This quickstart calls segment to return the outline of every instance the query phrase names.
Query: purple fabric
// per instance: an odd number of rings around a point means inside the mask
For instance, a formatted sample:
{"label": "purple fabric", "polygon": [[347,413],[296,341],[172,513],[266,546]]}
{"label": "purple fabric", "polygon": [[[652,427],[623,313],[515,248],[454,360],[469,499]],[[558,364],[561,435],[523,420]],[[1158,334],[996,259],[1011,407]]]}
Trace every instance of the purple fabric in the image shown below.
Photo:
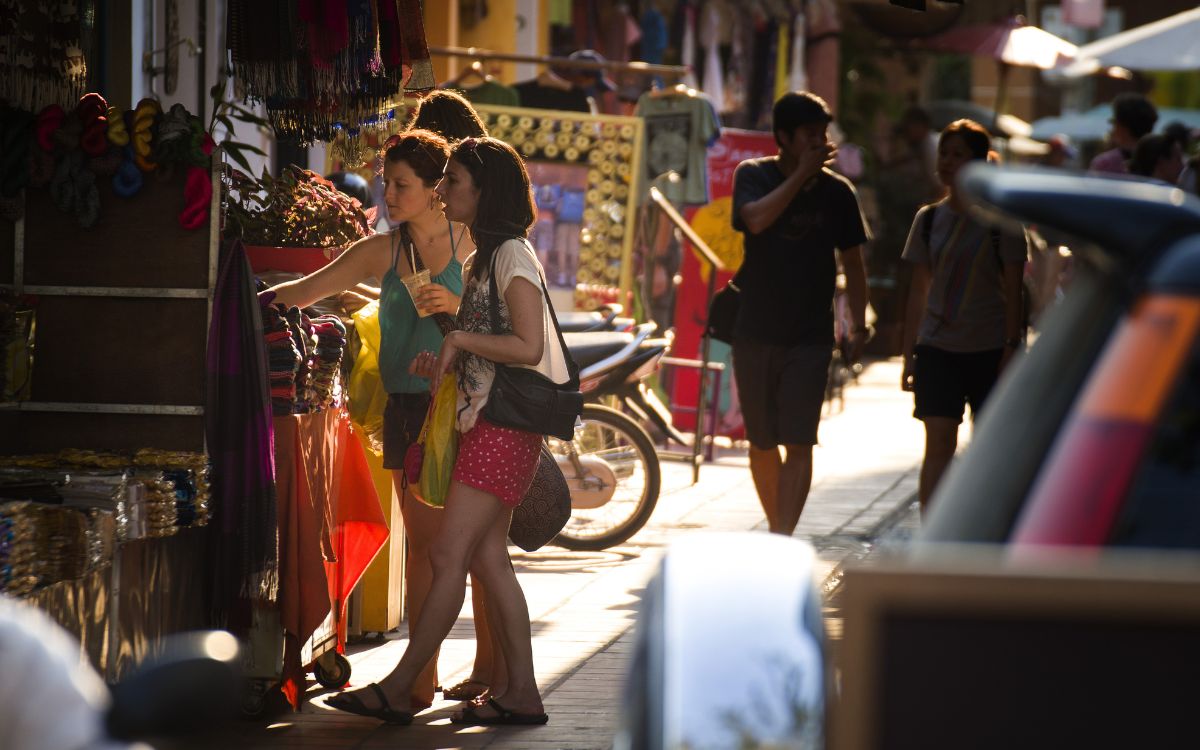
{"label": "purple fabric", "polygon": [[207,368],[208,395],[206,411],[206,440],[212,468],[210,477],[214,520],[210,553],[211,605],[223,624],[244,623],[251,602],[275,602],[278,591],[278,536],[272,418],[260,303],[255,292],[252,271],[240,240],[222,247],[210,325]]}

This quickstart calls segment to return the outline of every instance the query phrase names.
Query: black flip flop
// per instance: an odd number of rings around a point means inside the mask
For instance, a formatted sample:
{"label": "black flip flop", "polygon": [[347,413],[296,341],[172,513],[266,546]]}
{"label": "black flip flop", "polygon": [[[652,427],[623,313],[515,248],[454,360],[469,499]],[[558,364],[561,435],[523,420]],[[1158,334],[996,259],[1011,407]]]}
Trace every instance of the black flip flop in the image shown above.
{"label": "black flip flop", "polygon": [[373,690],[381,705],[376,708],[368,707],[357,694],[343,693],[325,699],[325,705],[335,709],[362,716],[379,719],[389,724],[405,726],[410,725],[414,717],[411,712],[392,709],[388,700],[381,687],[376,683],[370,683],[367,687]]}
{"label": "black flip flop", "polygon": [[[451,717],[451,723],[462,725],[494,725],[524,726],[545,725],[549,719],[547,713],[533,714],[527,714],[517,713],[505,708],[494,699],[489,698],[485,704],[480,705],[474,704],[464,708],[459,716]],[[489,706],[496,712],[496,716],[480,716],[476,711],[484,706]]]}

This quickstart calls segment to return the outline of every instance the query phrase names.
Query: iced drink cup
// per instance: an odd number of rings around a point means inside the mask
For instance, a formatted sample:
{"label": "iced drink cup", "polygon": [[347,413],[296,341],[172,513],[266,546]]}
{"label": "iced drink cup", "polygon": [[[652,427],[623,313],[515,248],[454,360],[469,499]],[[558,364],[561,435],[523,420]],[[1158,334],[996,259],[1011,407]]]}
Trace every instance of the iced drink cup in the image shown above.
{"label": "iced drink cup", "polygon": [[408,276],[401,278],[414,302],[414,304],[420,317],[426,317],[432,313],[424,310],[418,305],[416,301],[421,288],[431,283],[430,274],[429,269],[421,269]]}

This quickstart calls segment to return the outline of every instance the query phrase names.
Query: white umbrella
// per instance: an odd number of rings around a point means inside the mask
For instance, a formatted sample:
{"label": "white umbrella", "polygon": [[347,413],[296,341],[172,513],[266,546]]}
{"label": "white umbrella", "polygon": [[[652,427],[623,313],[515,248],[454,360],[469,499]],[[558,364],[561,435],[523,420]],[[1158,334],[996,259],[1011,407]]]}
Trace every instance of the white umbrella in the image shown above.
{"label": "white umbrella", "polygon": [[1200,6],[1157,21],[1116,34],[1078,48],[1075,61],[1063,69],[1063,75],[1080,76],[1092,74],[1104,68],[1113,66],[1134,70],[1200,70]]}
{"label": "white umbrella", "polygon": [[[1111,127],[1110,120],[1112,113],[1111,104],[1100,104],[1084,112],[1067,114],[1060,116],[1041,118],[1032,123],[1032,138],[1040,140],[1045,140],[1057,134],[1066,135],[1077,141],[1088,141],[1103,140],[1107,135]],[[1180,122],[1191,128],[1200,128],[1200,110],[1191,109],[1159,108],[1155,129],[1160,132],[1168,125],[1174,122]]]}

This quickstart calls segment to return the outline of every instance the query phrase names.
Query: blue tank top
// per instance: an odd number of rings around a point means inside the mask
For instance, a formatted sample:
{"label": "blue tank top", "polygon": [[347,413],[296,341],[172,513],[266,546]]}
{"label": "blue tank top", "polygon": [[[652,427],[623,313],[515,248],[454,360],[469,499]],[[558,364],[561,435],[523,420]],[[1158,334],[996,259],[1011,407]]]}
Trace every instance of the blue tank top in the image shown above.
{"label": "blue tank top", "polygon": [[[426,393],[430,386],[428,379],[411,375],[407,369],[417,354],[423,351],[439,352],[443,338],[433,316],[420,317],[412,299],[396,271],[399,254],[399,228],[393,232],[393,247],[392,262],[382,281],[380,296],[380,318],[381,340],[379,359],[381,379],[387,393]],[[445,287],[455,294],[461,296],[463,283],[461,266],[453,248],[450,262],[439,274],[431,276],[431,280]],[[455,244],[451,227],[452,248]]]}

